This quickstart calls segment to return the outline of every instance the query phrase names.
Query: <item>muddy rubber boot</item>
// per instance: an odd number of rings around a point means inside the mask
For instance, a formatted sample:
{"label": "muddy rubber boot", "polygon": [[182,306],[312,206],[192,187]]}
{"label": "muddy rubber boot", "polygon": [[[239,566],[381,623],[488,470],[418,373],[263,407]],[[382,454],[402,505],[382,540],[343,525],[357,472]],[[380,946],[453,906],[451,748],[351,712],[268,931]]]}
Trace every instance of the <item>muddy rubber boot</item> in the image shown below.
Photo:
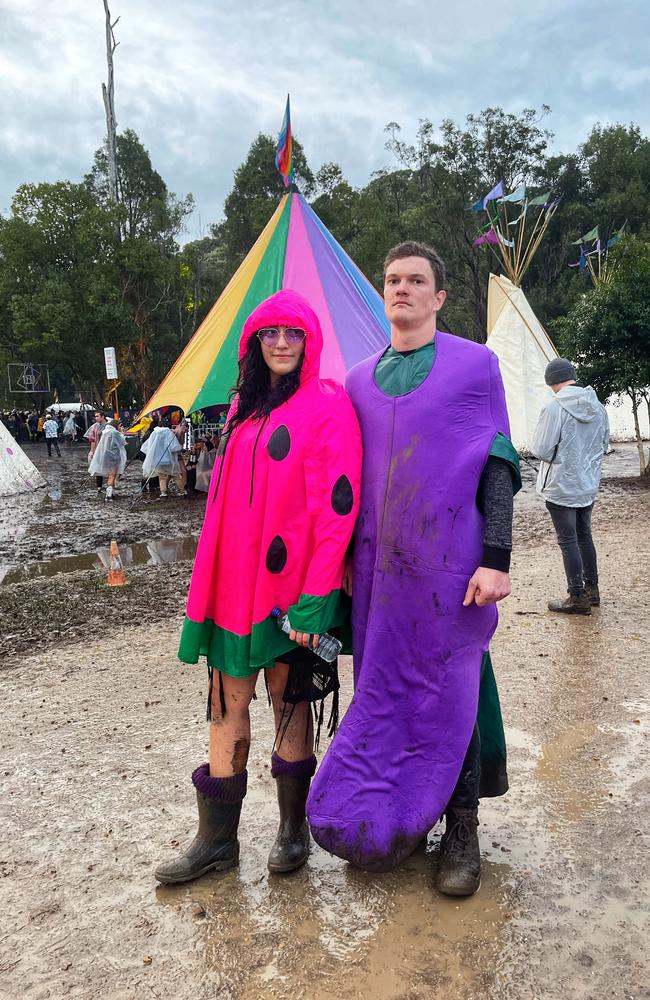
{"label": "muddy rubber boot", "polygon": [[436,879],[436,888],[443,894],[454,896],[468,896],[476,893],[480,886],[480,874],[481,870],[480,849],[477,831],[478,823],[478,810],[465,808],[449,808],[446,813],[446,821],[445,832],[441,840],[439,863]]}
{"label": "muddy rubber boot", "polygon": [[598,584],[585,583],[585,589],[586,595],[592,607],[600,607],[600,597]]}
{"label": "muddy rubber boot", "polygon": [[223,871],[237,865],[239,858],[239,843],[237,839],[237,832],[243,799],[246,793],[247,771],[228,778],[212,778],[209,774],[209,764],[205,763],[193,772],[192,781],[196,789],[199,822],[197,833],[187,850],[177,859],[159,866],[155,871],[156,880],[164,884],[173,884],[191,881],[212,870]]}
{"label": "muddy rubber boot", "polygon": [[557,612],[566,614],[591,615],[591,605],[590,600],[586,593],[579,595],[569,595],[565,600],[556,600],[548,602],[548,609],[553,612]]}
{"label": "muddy rubber boot", "polygon": [[310,836],[305,814],[305,807],[312,776],[315,772],[317,763],[315,756],[296,762],[287,762],[274,752],[272,759],[272,775],[276,781],[277,794],[280,816],[280,822],[278,832],[268,858],[268,870],[273,873],[286,873],[298,869],[306,862],[310,847]]}

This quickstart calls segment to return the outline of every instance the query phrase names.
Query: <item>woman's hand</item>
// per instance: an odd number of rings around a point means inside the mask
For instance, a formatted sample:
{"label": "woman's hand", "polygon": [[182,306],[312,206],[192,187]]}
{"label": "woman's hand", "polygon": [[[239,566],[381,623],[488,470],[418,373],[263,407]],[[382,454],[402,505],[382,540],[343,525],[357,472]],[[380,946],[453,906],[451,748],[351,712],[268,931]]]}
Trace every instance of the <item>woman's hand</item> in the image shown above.
{"label": "woman's hand", "polygon": [[317,634],[313,635],[309,633],[297,632],[292,629],[288,636],[291,640],[304,647],[313,649],[317,646],[320,636]]}

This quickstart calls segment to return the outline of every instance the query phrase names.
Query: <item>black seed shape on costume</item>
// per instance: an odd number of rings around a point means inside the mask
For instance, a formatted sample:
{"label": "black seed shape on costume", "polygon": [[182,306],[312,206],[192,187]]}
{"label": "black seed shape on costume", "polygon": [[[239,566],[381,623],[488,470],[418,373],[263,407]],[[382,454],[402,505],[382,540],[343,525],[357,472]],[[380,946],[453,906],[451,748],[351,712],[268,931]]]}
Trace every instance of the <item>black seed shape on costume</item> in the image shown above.
{"label": "black seed shape on costume", "polygon": [[276,574],[281,572],[284,568],[286,564],[288,555],[285,543],[282,538],[278,535],[272,541],[269,546],[266,557],[266,567],[269,572]]}
{"label": "black seed shape on costume", "polygon": [[332,491],[331,503],[335,513],[344,516],[349,514],[353,507],[353,500],[354,500],[352,487],[350,482],[346,475],[342,475],[336,482]]}
{"label": "black seed shape on costume", "polygon": [[288,428],[284,425],[280,425],[273,433],[270,438],[267,445],[269,456],[276,461],[280,461],[287,457],[291,446],[291,440]]}

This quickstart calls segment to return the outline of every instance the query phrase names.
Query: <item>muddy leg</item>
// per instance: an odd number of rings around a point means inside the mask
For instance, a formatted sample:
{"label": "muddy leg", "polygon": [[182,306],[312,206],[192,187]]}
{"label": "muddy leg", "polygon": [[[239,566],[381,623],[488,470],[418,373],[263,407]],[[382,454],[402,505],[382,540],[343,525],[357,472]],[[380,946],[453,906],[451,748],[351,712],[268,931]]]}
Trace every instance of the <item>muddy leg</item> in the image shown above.
{"label": "muddy leg", "polygon": [[109,500],[113,499],[114,488],[117,478],[117,473],[109,473],[107,477],[106,499]]}
{"label": "muddy leg", "polygon": [[276,750],[285,761],[301,761],[313,754],[313,723],[309,704],[304,702],[293,705],[284,703],[282,696],[286,686],[289,668],[286,664],[277,662],[273,668],[267,671],[267,680],[275,717],[275,727],[277,735]]}
{"label": "muddy leg", "polygon": [[[210,777],[229,777],[243,772],[246,768],[250,744],[250,723],[249,708],[255,689],[257,674],[244,678],[231,677],[215,670],[212,694],[211,709],[212,715],[209,738]],[[220,676],[225,706],[225,715],[222,710],[220,690]]]}

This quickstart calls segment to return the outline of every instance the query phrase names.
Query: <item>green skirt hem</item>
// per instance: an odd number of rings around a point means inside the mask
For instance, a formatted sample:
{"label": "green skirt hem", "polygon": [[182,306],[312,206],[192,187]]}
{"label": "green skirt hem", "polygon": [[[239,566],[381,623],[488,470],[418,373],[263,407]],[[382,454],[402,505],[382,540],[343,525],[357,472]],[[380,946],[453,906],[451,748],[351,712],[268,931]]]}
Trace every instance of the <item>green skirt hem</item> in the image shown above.
{"label": "green skirt hem", "polygon": [[[279,628],[276,620],[270,616],[266,619],[253,625],[251,634],[241,636],[219,626],[210,618],[198,623],[185,616],[177,656],[183,662],[190,664],[198,663],[201,656],[206,658],[207,666],[233,677],[250,677],[261,669],[272,667],[278,657],[300,647]],[[340,625],[343,617],[339,590],[323,598],[315,598],[304,594],[300,601],[301,608],[312,612],[310,618],[312,626],[316,619],[321,632]]]}

